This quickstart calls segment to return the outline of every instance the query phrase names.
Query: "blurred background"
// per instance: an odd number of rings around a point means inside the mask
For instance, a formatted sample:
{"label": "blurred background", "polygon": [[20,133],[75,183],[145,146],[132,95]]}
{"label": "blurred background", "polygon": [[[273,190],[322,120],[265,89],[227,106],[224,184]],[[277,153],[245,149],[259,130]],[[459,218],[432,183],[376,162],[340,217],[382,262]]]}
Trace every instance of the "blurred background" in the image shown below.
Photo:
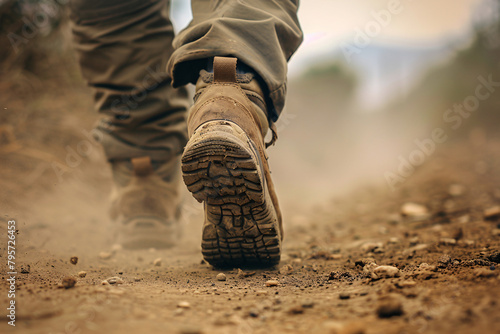
{"label": "blurred background", "polygon": [[[286,109],[278,124],[280,140],[270,151],[273,174],[285,206],[295,209],[317,203],[326,198],[365,184],[379,184],[389,188],[388,173],[396,173],[402,157],[406,159],[417,147],[415,141],[431,138],[434,129],[443,128],[447,142],[436,144],[436,152],[455,140],[473,141],[477,146],[498,134],[500,98],[498,83],[500,79],[500,0],[402,0],[398,1],[364,0],[349,2],[338,0],[304,0],[300,6],[299,15],[305,35],[304,43],[290,61],[289,90]],[[67,184],[75,183],[70,196],[95,197],[96,189],[109,186],[109,175],[99,148],[87,136],[98,116],[92,109],[91,93],[82,80],[71,45],[71,27],[65,1],[47,0],[0,0],[0,153],[2,186],[9,195],[3,202],[5,209],[26,210],[30,200],[39,200],[48,189],[61,188],[61,175]],[[189,0],[172,0],[171,15],[177,32],[188,24],[191,16]],[[483,99],[464,117],[452,108],[473,101],[477,88],[486,81],[490,81],[488,98]],[[91,148],[73,158],[75,163],[69,166],[68,155],[88,140]],[[455,130],[456,120],[460,116],[460,124]]]}

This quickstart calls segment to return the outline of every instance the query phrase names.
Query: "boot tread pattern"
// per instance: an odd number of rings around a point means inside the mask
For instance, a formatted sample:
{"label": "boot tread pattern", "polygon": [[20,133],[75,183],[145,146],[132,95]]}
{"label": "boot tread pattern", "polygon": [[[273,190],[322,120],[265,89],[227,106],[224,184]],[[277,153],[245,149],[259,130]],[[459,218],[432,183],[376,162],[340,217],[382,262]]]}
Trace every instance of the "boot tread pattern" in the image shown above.
{"label": "boot tread pattern", "polygon": [[209,263],[217,267],[252,266],[272,266],[278,264],[280,257],[280,240],[275,213],[271,203],[266,200],[257,161],[253,154],[236,138],[232,139],[227,133],[222,133],[218,137],[216,132],[212,135],[193,144],[188,146],[182,157],[182,168],[184,183],[197,201],[205,203],[206,214],[202,240],[202,254]]}

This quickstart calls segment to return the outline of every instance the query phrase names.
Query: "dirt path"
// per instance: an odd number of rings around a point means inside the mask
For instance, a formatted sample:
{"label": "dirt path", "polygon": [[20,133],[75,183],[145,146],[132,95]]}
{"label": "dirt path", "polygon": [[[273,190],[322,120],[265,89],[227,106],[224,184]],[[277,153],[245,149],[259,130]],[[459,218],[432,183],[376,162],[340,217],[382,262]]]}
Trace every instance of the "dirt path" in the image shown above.
{"label": "dirt path", "polygon": [[[114,226],[106,218],[110,174],[99,150],[86,136],[96,116],[91,111],[89,93],[79,85],[58,90],[69,99],[57,99],[48,94],[33,100],[25,94],[1,103],[21,112],[12,114],[10,130],[4,126],[0,135],[1,243],[1,309],[6,313],[9,286],[6,266],[8,221],[15,218],[17,227],[16,327],[9,326],[4,313],[0,328],[1,333],[305,333],[496,333],[500,327],[500,224],[500,213],[495,213],[495,206],[500,204],[500,142],[482,138],[444,145],[394,193],[385,184],[377,183],[327,196],[325,191],[300,203],[300,183],[294,178],[278,177],[278,188],[286,190],[281,194],[286,220],[284,254],[279,267],[270,270],[218,271],[201,262],[200,244],[201,207],[186,194],[183,221],[185,233],[179,248],[168,250],[125,251],[113,245]],[[361,160],[345,160],[342,170],[332,169],[328,178],[321,178],[328,189],[346,174],[348,164],[361,165]],[[276,174],[294,176],[288,165],[272,162]],[[76,278],[76,285],[68,290],[60,287],[66,277]],[[73,165],[62,171],[54,168],[54,162],[65,164]],[[102,281],[112,277],[114,284],[103,285]],[[424,207],[407,207],[406,203],[416,203]],[[78,256],[77,265],[70,262],[71,256]],[[297,170],[304,172],[307,166],[297,166]],[[80,271],[86,271],[86,277],[78,277]],[[403,206],[408,211],[406,216],[401,214]],[[226,280],[217,279],[222,272]],[[293,132],[293,123],[286,131]],[[372,150],[367,145],[362,152]],[[303,194],[315,193],[310,189]]]}

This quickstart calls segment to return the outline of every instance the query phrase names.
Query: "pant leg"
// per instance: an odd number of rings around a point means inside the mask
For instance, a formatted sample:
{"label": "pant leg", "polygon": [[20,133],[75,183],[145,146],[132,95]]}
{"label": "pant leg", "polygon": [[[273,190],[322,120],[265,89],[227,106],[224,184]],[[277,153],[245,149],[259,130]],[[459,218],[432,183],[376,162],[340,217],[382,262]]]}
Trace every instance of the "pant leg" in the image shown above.
{"label": "pant leg", "polygon": [[297,18],[298,0],[192,0],[193,19],[189,26],[178,35],[174,41],[175,50],[168,64],[168,71],[172,76],[176,87],[190,82],[194,83],[198,77],[198,71],[205,66],[207,58],[218,56],[234,56],[246,65],[251,67],[261,78],[265,84],[271,120],[276,120],[283,108],[286,91],[287,63],[302,41],[302,32]]}
{"label": "pant leg", "polygon": [[180,154],[187,140],[186,121],[186,113],[189,103],[186,90],[182,88],[174,89],[171,85],[171,78],[165,71],[166,64],[173,51],[172,42],[174,35],[172,25],[168,17],[168,0],[72,0],[71,4],[74,40],[83,76],[93,89],[96,109],[104,115],[97,127],[97,138],[103,145],[107,157],[110,161],[123,160],[149,155],[154,161],[165,161]]}

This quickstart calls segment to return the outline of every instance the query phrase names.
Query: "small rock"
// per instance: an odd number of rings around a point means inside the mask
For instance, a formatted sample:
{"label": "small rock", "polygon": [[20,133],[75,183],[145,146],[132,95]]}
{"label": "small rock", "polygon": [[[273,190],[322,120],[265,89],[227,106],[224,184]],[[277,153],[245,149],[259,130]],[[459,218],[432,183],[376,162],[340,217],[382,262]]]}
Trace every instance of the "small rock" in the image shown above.
{"label": "small rock", "polygon": [[78,272],[78,276],[81,278],[82,278],[86,277],[87,273],[88,272],[83,271],[79,271],[81,272]]}
{"label": "small rock", "polygon": [[379,242],[367,242],[369,243],[365,243],[361,246],[361,250],[364,252],[368,252],[381,253],[385,250],[384,249],[383,243]]}
{"label": "small rock", "polygon": [[286,275],[290,275],[293,271],[293,267],[289,264],[285,264],[287,265],[282,266],[279,271],[281,273],[279,274]]}
{"label": "small rock", "polygon": [[403,313],[402,303],[396,298],[394,297],[387,297],[382,299],[381,300],[376,311],[379,318],[388,318],[396,316],[401,316]]}
{"label": "small rock", "polygon": [[100,252],[99,257],[102,259],[106,260],[111,258],[112,257],[112,253],[110,252]]}
{"label": "small rock", "polygon": [[178,309],[179,308],[184,309],[189,309],[191,306],[189,302],[185,301],[182,301],[177,304]]}
{"label": "small rock", "polygon": [[238,268],[238,270],[237,277],[240,278],[244,278],[249,277],[255,275],[256,272],[255,271],[253,272],[245,272],[242,270]]}
{"label": "small rock", "polygon": [[339,295],[339,299],[344,300],[348,299],[352,296],[349,293],[345,292],[341,292]]}
{"label": "small rock", "polygon": [[158,258],[154,260],[153,263],[154,266],[161,266],[162,264],[162,258]]}
{"label": "small rock", "polygon": [[269,294],[268,293],[268,291],[264,290],[257,290],[256,293],[257,296],[261,296]]}
{"label": "small rock", "polygon": [[288,309],[288,313],[293,314],[300,314],[304,313],[304,308],[300,305],[295,305],[297,306],[292,306],[292,307]]}
{"label": "small rock", "polygon": [[226,279],[227,279],[225,274],[223,273],[219,273],[216,277],[217,280],[220,281],[226,281]]}
{"label": "small rock", "polygon": [[496,228],[492,230],[492,235],[495,236],[500,236],[500,229]]}
{"label": "small rock", "polygon": [[406,203],[402,206],[401,210],[401,214],[404,216],[415,218],[420,218],[427,217],[429,214],[428,210],[425,206],[415,203]]}
{"label": "small rock", "polygon": [[418,269],[422,271],[437,271],[437,266],[433,265],[429,265],[428,263],[421,263]]}
{"label": "small rock", "polygon": [[459,243],[458,244],[462,246],[463,247],[470,247],[475,245],[475,241],[473,240],[461,240],[457,242]]}
{"label": "small rock", "polygon": [[401,288],[413,287],[417,284],[416,282],[412,280],[407,280],[409,281],[401,281],[396,283],[396,287]]}
{"label": "small rock", "polygon": [[[110,277],[103,281],[103,282],[107,282],[107,283],[112,285],[115,284],[122,284],[125,282],[119,277]],[[102,284],[105,285],[107,284]]]}
{"label": "small rock", "polygon": [[469,222],[470,220],[470,216],[468,215],[463,215],[457,218],[457,222],[461,224],[465,224]]}
{"label": "small rock", "polygon": [[441,238],[439,242],[442,245],[449,246],[453,246],[457,244],[457,240],[452,238]]}
{"label": "small rock", "polygon": [[312,307],[316,304],[311,300],[307,300],[305,301],[300,305],[304,308],[314,308]]}
{"label": "small rock", "polygon": [[391,237],[388,241],[389,244],[396,244],[400,243],[400,239],[396,237]]}
{"label": "small rock", "polygon": [[70,259],[70,263],[74,265],[76,265],[78,262],[78,257],[76,256],[72,256]]}
{"label": "small rock", "polygon": [[259,315],[259,313],[257,309],[253,309],[249,310],[248,314],[250,317],[257,318]]}
{"label": "small rock", "polygon": [[464,194],[466,189],[465,186],[464,186],[460,184],[452,184],[449,186],[448,193],[452,196],[457,197],[462,195]]}
{"label": "small rock", "polygon": [[21,268],[21,273],[24,274],[29,274],[30,272],[30,265],[25,265],[27,266],[22,265]]}
{"label": "small rock", "polygon": [[376,279],[381,278],[386,278],[399,277],[400,275],[400,271],[397,267],[391,266],[379,266],[375,268],[374,267],[372,274],[372,278]]}
{"label": "small rock", "polygon": [[67,289],[72,288],[74,287],[76,283],[76,279],[70,276],[63,278],[61,283],[64,288]]}
{"label": "small rock", "polygon": [[268,287],[273,287],[278,286],[279,282],[276,280],[269,280],[265,282],[265,286]]}
{"label": "small rock", "polygon": [[495,220],[499,218],[500,218],[500,206],[497,205],[484,210],[483,214],[485,219],[488,220]]}

